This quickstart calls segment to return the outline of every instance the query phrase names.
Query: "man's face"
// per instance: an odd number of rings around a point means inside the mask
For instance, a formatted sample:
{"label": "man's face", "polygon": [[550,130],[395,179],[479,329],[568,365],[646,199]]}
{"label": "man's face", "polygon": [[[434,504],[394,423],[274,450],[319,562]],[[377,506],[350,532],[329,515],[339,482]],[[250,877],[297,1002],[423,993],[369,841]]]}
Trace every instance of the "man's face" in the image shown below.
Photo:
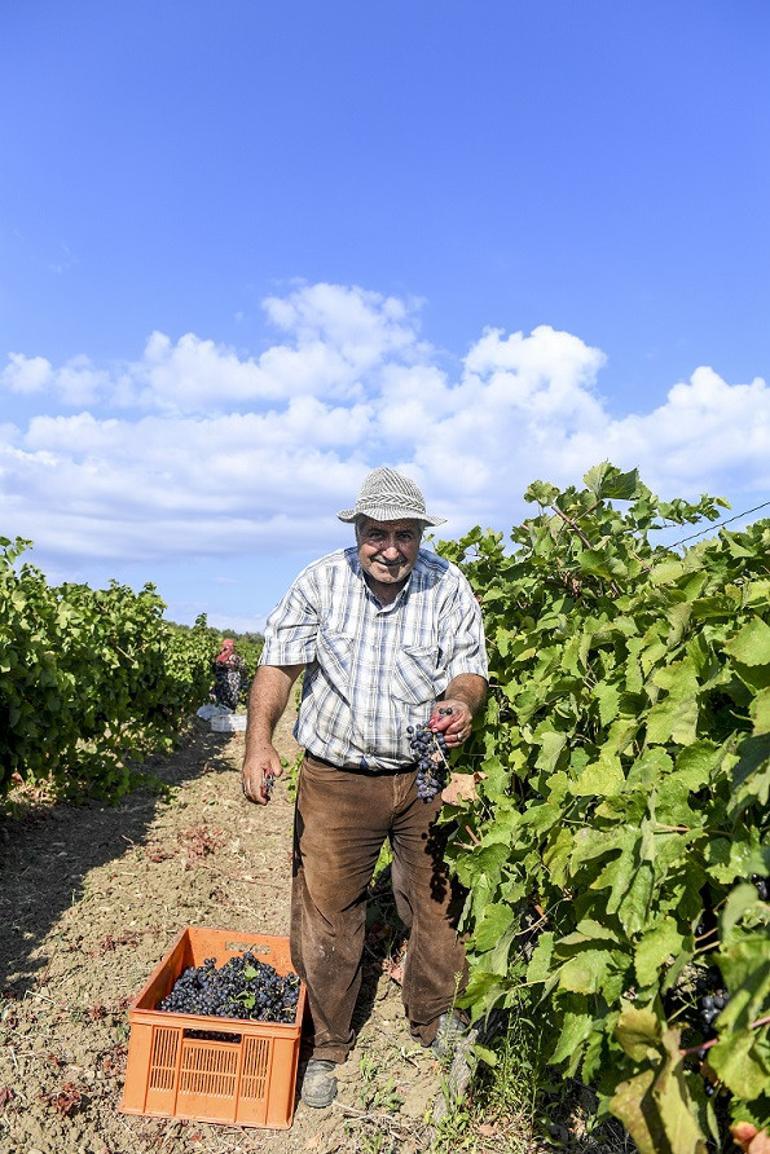
{"label": "man's face", "polygon": [[406,580],[416,561],[420,543],[420,525],[416,520],[376,521],[366,518],[360,525],[357,532],[358,554],[363,571],[375,581],[384,584],[397,584]]}

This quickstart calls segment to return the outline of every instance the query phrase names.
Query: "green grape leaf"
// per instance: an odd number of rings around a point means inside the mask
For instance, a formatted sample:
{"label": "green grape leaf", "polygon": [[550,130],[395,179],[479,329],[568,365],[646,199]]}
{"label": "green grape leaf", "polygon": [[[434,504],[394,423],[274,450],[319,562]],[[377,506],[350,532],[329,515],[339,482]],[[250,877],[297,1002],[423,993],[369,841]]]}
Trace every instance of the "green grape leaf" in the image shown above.
{"label": "green grape leaf", "polygon": [[561,989],[580,994],[595,994],[601,990],[612,960],[611,954],[608,950],[592,949],[585,949],[564,962],[559,971],[559,985]]}
{"label": "green grape leaf", "polygon": [[724,647],[726,652],[737,661],[748,666],[766,665],[770,664],[770,625],[756,615]]}
{"label": "green grape leaf", "polygon": [[731,891],[727,898],[721,914],[721,934],[723,939],[727,937],[735,926],[749,909],[756,905],[759,899],[755,887],[747,883],[739,885]]}
{"label": "green grape leaf", "polygon": [[585,767],[580,774],[577,780],[571,783],[570,788],[573,795],[577,797],[591,796],[608,797],[617,796],[623,789],[625,785],[625,780],[619,760],[611,755],[602,755],[597,761]]}
{"label": "green grape leaf", "polygon": [[635,959],[635,967],[638,981],[642,987],[649,986],[656,980],[660,967],[671,957],[678,955],[684,943],[684,939],[672,917],[666,916],[642,937],[636,946]]}
{"label": "green grape leaf", "polygon": [[513,919],[513,911],[510,906],[496,903],[486,905],[482,917],[475,928],[474,939],[476,948],[481,951],[490,950],[503,936],[510,929]]}
{"label": "green grape leaf", "polygon": [[594,1024],[592,1014],[586,1011],[574,1010],[568,1010],[564,1013],[561,1031],[550,1059],[553,1064],[558,1064],[580,1052],[583,1044],[591,1034]]}
{"label": "green grape leaf", "polygon": [[593,692],[599,703],[599,715],[602,726],[608,726],[617,716],[619,711],[620,693],[616,686],[602,682],[595,687]]}
{"label": "green grape leaf", "polygon": [[753,700],[749,708],[749,713],[753,721],[753,733],[755,736],[770,733],[770,687],[761,690]]}
{"label": "green grape leaf", "polygon": [[731,1092],[741,1099],[750,1101],[764,1093],[770,1084],[770,1067],[766,1059],[762,1061],[761,1052],[757,1047],[757,1038],[754,1031],[747,1030],[741,1033],[732,1033],[710,1049],[708,1055],[709,1063]]}
{"label": "green grape leaf", "polygon": [[527,968],[527,983],[534,984],[543,982],[551,975],[551,965],[554,947],[554,934],[549,931],[541,934],[534,949]]}

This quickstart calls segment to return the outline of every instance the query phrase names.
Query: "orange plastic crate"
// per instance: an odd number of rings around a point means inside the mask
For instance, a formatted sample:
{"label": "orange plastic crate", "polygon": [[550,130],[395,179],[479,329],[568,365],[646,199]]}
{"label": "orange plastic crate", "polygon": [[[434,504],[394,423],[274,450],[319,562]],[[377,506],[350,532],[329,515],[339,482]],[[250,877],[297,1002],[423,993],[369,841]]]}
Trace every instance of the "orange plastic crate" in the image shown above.
{"label": "orange plastic crate", "polygon": [[[272,1128],[289,1128],[292,1122],[300,1038],[305,1001],[304,985],[300,986],[295,1023],[286,1024],[165,1012],[154,1008],[170,990],[185,967],[200,966],[207,957],[214,957],[218,966],[248,950],[284,975],[292,970],[287,938],[195,927],[184,929],[128,1010],[130,1033],[125,1084],[120,1109],[123,1113],[192,1119],[200,1121]],[[190,1037],[190,1031],[232,1035],[229,1041]]]}

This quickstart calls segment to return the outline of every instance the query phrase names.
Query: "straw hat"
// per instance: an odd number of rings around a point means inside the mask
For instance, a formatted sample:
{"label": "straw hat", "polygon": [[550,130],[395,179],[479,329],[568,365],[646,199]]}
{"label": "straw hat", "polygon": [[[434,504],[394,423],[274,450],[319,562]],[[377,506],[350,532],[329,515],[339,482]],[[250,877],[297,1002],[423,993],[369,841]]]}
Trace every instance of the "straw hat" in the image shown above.
{"label": "straw hat", "polygon": [[408,519],[418,520],[427,525],[436,526],[445,522],[446,518],[432,516],[427,513],[423,495],[415,483],[403,475],[387,467],[379,467],[370,472],[363,481],[355,507],[341,511],[336,515],[344,522],[354,522],[358,516],[366,516],[377,521],[388,521]]}

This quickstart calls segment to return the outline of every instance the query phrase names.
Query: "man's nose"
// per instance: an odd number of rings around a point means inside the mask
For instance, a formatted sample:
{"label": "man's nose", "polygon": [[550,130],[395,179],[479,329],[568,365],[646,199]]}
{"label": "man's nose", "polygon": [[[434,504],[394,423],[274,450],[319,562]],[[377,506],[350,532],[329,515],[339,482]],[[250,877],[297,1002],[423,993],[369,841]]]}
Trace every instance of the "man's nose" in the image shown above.
{"label": "man's nose", "polygon": [[399,555],[399,549],[395,538],[384,544],[381,550],[382,554],[394,558]]}

